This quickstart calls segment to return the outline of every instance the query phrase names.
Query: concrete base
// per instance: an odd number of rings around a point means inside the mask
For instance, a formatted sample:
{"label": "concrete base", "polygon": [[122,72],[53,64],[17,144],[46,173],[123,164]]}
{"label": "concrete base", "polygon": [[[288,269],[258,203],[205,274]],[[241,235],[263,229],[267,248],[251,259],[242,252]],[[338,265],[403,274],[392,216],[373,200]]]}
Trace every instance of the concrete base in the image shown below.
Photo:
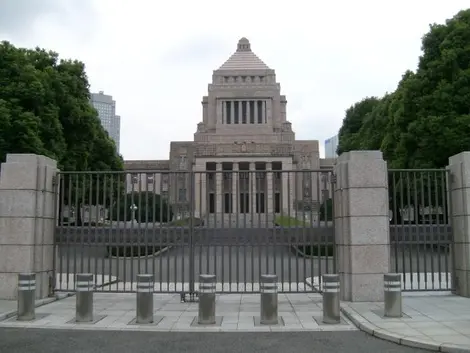
{"label": "concrete base", "polygon": [[87,322],[77,322],[75,318],[67,322],[67,324],[81,324],[79,325],[87,324],[91,324],[89,325],[95,324],[100,321],[106,317],[106,315],[94,315],[93,321]]}
{"label": "concrete base", "polygon": [[261,321],[260,317],[253,317],[254,319],[254,325],[257,326],[262,326],[260,327],[267,326],[265,327],[274,326],[274,327],[281,326],[285,326],[285,323],[282,317],[283,316],[278,316],[278,323],[276,324],[271,325],[265,324],[261,324],[260,319]]}
{"label": "concrete base", "polygon": [[[386,317],[384,315],[384,310],[382,309],[379,309],[375,310],[371,310],[373,313],[384,319],[396,319],[398,318]],[[403,312],[403,316],[399,319],[411,319],[411,316],[410,316]]]}
{"label": "concrete base", "polygon": [[341,316],[340,318],[340,322],[335,324],[331,324],[325,323],[323,321],[323,316],[313,316],[313,318],[318,325],[320,326],[324,326],[341,325],[349,325]]}
{"label": "concrete base", "polygon": [[128,324],[129,325],[137,325],[148,326],[157,325],[162,321],[164,317],[160,316],[154,316],[153,320],[155,320],[151,323],[147,324],[136,323],[136,318],[132,319]]}
{"label": "concrete base", "polygon": [[216,320],[215,324],[199,324],[198,319],[198,318],[196,315],[191,323],[191,325],[189,326],[196,327],[208,327],[221,326],[223,319],[223,317],[221,316],[216,316]]}

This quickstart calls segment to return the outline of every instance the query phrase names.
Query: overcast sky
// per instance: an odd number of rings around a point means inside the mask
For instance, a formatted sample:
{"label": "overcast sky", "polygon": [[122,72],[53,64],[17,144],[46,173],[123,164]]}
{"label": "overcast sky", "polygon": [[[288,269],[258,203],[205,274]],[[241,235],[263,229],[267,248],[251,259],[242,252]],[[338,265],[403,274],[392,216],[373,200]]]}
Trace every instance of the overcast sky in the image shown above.
{"label": "overcast sky", "polygon": [[18,46],[39,46],[56,51],[63,57],[78,59],[85,62],[92,92],[102,91],[113,96],[117,103],[117,112],[121,117],[121,152],[125,159],[167,159],[171,140],[192,140],[197,124],[202,118],[201,98],[206,94],[212,73],[235,51],[238,38],[245,36],[250,40],[252,49],[267,65],[276,70],[277,78],[288,101],[287,119],[292,122],[297,139],[318,139],[322,148],[325,139],[337,133],[347,108],[364,97],[383,94],[393,90],[406,69],[415,69],[420,52],[420,39],[428,30],[430,23],[441,23],[469,5],[468,0],[428,1],[397,0],[390,2],[371,0],[355,0],[319,1],[295,0],[280,2],[264,0],[240,0],[233,2],[216,0],[180,1],[130,0],[0,0],[0,37]]}

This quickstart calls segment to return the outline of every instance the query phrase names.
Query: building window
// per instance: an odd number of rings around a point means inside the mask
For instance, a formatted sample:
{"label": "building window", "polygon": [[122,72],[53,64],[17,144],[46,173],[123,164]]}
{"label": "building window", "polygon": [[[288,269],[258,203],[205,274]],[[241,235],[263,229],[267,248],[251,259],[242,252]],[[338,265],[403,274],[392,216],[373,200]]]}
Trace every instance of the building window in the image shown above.
{"label": "building window", "polygon": [[154,182],[154,174],[150,173],[149,172],[146,176],[146,180],[147,184],[153,184]]}
{"label": "building window", "polygon": [[264,193],[256,193],[256,213],[265,213],[265,197]]}
{"label": "building window", "polygon": [[231,108],[232,102],[230,101],[226,101],[226,105],[225,103],[226,109],[226,124],[231,124]]}
{"label": "building window", "polygon": [[180,187],[179,192],[178,198],[179,202],[185,202],[186,200],[186,188],[181,188]]}
{"label": "building window", "polygon": [[209,196],[209,213],[213,214],[214,212],[215,214],[215,197],[214,193],[210,193]]}
{"label": "building window", "polygon": [[136,173],[132,173],[131,176],[131,183],[133,184],[137,184],[138,182],[138,174]]}
{"label": "building window", "polygon": [[240,179],[249,179],[249,173],[247,172],[241,172],[239,173]]}
{"label": "building window", "polygon": [[232,172],[224,172],[223,175],[224,180],[231,180],[232,178]]}
{"label": "building window", "polygon": [[247,122],[247,102],[245,101],[240,102],[242,103],[242,124],[246,124]]}
{"label": "building window", "polygon": [[281,209],[280,204],[281,204],[280,199],[280,193],[275,193],[274,197],[275,205],[275,213],[280,213],[280,207]]}
{"label": "building window", "polygon": [[257,120],[258,124],[262,124],[263,122],[263,101],[258,100],[256,103],[257,103]]}
{"label": "building window", "polygon": [[281,178],[281,172],[275,172],[273,173],[274,175],[274,179],[276,180],[280,180]]}
{"label": "building window", "polygon": [[256,179],[265,179],[266,174],[264,173],[266,172],[257,172],[256,175]]}
{"label": "building window", "polygon": [[239,101],[233,101],[234,107],[234,124],[239,124],[239,107],[240,109]]}
{"label": "building window", "polygon": [[250,210],[249,203],[250,197],[249,193],[240,193],[239,201],[239,205],[240,213],[249,213],[249,208]]}
{"label": "building window", "polygon": [[224,196],[224,212],[227,213],[232,213],[232,194],[230,193],[225,193]]}

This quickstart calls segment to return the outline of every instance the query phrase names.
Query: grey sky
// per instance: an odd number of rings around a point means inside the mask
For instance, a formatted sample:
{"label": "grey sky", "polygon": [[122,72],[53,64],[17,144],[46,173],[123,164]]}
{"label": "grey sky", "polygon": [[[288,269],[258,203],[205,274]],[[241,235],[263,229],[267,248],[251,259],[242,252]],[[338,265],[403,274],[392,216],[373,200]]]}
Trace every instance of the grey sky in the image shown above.
{"label": "grey sky", "polygon": [[414,2],[401,0],[387,3],[370,0],[323,2],[296,0],[277,4],[267,0],[250,1],[240,0],[227,12],[218,0],[163,2],[147,0],[0,0],[0,38],[7,39],[19,46],[39,46],[59,52],[63,56],[85,61],[92,91],[103,90],[116,98],[118,114],[122,116],[121,151],[126,159],[167,159],[170,140],[192,140],[197,124],[202,118],[201,97],[206,94],[213,70],[217,69],[234,51],[239,38],[245,36],[250,40],[253,51],[277,73],[277,78],[288,101],[287,117],[292,123],[298,139],[317,139],[322,141],[338,132],[347,107],[366,96],[382,95],[387,91],[393,91],[406,69],[415,69],[420,51],[420,39],[433,22],[443,22],[468,5],[468,0]]}

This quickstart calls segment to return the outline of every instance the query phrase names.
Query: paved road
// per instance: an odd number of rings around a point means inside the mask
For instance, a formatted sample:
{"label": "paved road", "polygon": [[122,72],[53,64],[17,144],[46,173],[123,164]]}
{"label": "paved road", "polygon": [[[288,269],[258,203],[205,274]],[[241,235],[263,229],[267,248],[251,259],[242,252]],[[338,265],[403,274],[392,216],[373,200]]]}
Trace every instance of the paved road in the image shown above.
{"label": "paved road", "polygon": [[[196,246],[192,260],[188,245],[176,246],[158,256],[152,256],[144,258],[111,258],[107,256],[106,246],[99,244],[86,245],[82,246],[78,245],[64,245],[59,248],[59,256],[57,260],[57,272],[65,273],[84,272],[117,276],[120,280],[125,282],[136,281],[137,273],[154,273],[156,283],[188,282],[191,268],[196,277],[201,273],[215,273],[218,282],[231,283],[246,283],[259,282],[259,276],[263,273],[277,273],[281,282],[304,283],[305,278],[333,272],[333,259],[317,258],[310,259],[300,256],[287,246],[270,246],[253,247],[249,245],[245,246]],[[397,255],[398,271],[415,272],[445,272],[450,269],[451,259],[444,251],[417,249],[408,250],[404,252],[398,250]],[[392,268],[395,269],[395,252],[392,248]]]}
{"label": "paved road", "polygon": [[118,331],[120,332],[103,331],[14,329],[0,329],[0,352],[11,353],[64,353],[126,353],[130,352],[195,353],[258,353],[262,352],[271,353],[337,353],[341,352],[354,353],[409,353],[430,352],[422,350],[401,346],[375,338],[361,332],[313,332],[243,333],[185,333],[179,332],[171,333]]}

